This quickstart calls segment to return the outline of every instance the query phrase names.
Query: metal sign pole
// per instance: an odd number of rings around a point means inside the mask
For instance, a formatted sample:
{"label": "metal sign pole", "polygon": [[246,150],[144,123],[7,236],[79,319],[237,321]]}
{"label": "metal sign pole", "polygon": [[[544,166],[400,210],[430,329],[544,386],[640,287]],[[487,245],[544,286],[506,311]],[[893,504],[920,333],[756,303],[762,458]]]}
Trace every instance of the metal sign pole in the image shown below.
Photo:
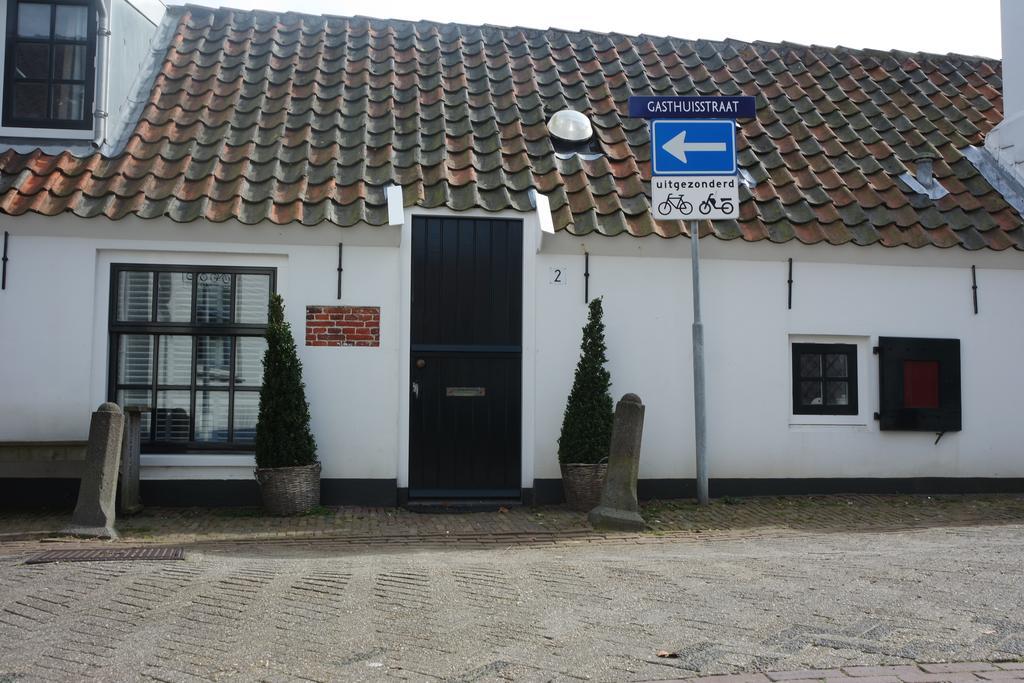
{"label": "metal sign pole", "polygon": [[699,242],[699,221],[690,221],[693,304],[693,322],[692,326],[693,346],[693,376],[695,420],[696,468],[697,494],[698,502],[702,505],[709,504],[707,456],[706,451],[706,410],[705,387],[704,344],[703,329],[701,313]]}
{"label": "metal sign pole", "polygon": [[706,396],[703,328],[701,313],[699,246],[699,224],[701,220],[739,220],[739,201],[740,169],[737,164],[736,119],[754,119],[757,115],[757,98],[750,96],[630,96],[629,101],[629,117],[648,119],[651,142],[651,214],[653,219],[686,221],[689,226],[691,251],[693,302],[692,340],[697,497],[701,506],[709,503],[709,485],[707,459]]}

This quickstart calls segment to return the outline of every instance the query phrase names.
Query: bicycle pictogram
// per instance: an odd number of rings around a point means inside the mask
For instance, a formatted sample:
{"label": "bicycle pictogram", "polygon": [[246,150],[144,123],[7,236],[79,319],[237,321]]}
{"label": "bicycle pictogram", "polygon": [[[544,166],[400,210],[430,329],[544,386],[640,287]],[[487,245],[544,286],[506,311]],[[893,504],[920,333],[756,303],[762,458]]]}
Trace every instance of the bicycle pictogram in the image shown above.
{"label": "bicycle pictogram", "polygon": [[658,204],[657,210],[662,216],[669,215],[674,209],[685,215],[689,215],[693,210],[693,205],[684,199],[683,195],[675,195],[669,194],[665,200]]}

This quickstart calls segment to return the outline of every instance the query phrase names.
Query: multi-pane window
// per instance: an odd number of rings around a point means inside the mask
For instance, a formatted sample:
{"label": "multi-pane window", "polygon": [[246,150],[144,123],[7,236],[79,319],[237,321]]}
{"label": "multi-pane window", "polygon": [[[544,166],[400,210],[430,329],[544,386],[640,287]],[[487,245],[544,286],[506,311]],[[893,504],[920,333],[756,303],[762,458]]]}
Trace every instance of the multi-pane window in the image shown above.
{"label": "multi-pane window", "polygon": [[856,355],[856,344],[822,344],[796,343],[792,345],[793,357],[793,414],[854,415],[858,414]]}
{"label": "multi-pane window", "polygon": [[229,448],[252,449],[258,410],[270,296],[275,287],[275,272],[271,269],[204,267],[115,265],[112,269],[111,332],[111,394],[120,406],[143,406],[142,433],[144,451]]}
{"label": "multi-pane window", "polygon": [[49,128],[89,128],[92,124],[91,108],[94,83],[95,21],[89,0],[57,0],[50,2],[12,0],[9,4],[6,58],[7,67],[4,88],[4,125]]}

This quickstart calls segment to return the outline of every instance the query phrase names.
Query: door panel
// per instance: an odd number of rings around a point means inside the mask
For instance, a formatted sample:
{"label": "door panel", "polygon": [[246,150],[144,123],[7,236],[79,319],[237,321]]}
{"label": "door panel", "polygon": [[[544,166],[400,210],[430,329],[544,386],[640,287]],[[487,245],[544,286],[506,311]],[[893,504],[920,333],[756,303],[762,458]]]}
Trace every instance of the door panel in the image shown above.
{"label": "door panel", "polygon": [[414,218],[412,237],[412,308],[410,428],[410,497],[512,497],[520,494],[522,225],[519,221],[495,220]]}
{"label": "door panel", "polygon": [[[412,397],[411,432],[413,443],[410,471],[410,487],[421,497],[518,495],[520,486],[520,358],[516,356],[498,356],[461,354],[422,354],[413,360],[413,378],[419,385],[419,397]],[[418,369],[416,361],[423,361],[424,367]]]}
{"label": "door panel", "polygon": [[412,345],[453,345],[473,347],[504,346],[519,346],[521,342],[522,227],[520,222],[504,220],[440,219],[414,218],[412,242]]}

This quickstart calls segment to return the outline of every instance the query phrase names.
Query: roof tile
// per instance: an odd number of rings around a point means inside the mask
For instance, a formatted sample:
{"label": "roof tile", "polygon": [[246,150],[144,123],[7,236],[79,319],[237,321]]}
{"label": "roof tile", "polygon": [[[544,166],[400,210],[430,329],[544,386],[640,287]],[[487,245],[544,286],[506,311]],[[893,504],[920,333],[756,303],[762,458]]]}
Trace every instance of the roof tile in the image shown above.
{"label": "roof tile", "polygon": [[[0,157],[0,211],[10,214],[71,212],[82,217],[167,216],[176,221],[193,220],[353,225],[387,223],[382,186],[398,181],[407,203],[460,210],[529,210],[528,188],[550,194],[555,227],[580,235],[591,233],[673,236],[687,233],[680,221],[653,221],[649,205],[650,141],[647,123],[625,117],[629,95],[754,94],[758,105],[757,119],[742,122],[737,144],[740,164],[757,183],[742,195],[739,221],[714,221],[709,234],[728,239],[982,248],[1024,248],[1022,221],[958,150],[977,143],[1001,120],[1001,70],[999,61],[939,55],[871,52],[763,43],[721,42],[304,15],[185,6],[167,10],[175,28],[148,100],[122,152],[114,159],[6,151]],[[556,155],[547,131],[546,118],[566,106],[589,114],[603,156],[593,160]],[[951,193],[937,202],[917,195],[896,179],[922,154],[938,158],[933,173]]]}

